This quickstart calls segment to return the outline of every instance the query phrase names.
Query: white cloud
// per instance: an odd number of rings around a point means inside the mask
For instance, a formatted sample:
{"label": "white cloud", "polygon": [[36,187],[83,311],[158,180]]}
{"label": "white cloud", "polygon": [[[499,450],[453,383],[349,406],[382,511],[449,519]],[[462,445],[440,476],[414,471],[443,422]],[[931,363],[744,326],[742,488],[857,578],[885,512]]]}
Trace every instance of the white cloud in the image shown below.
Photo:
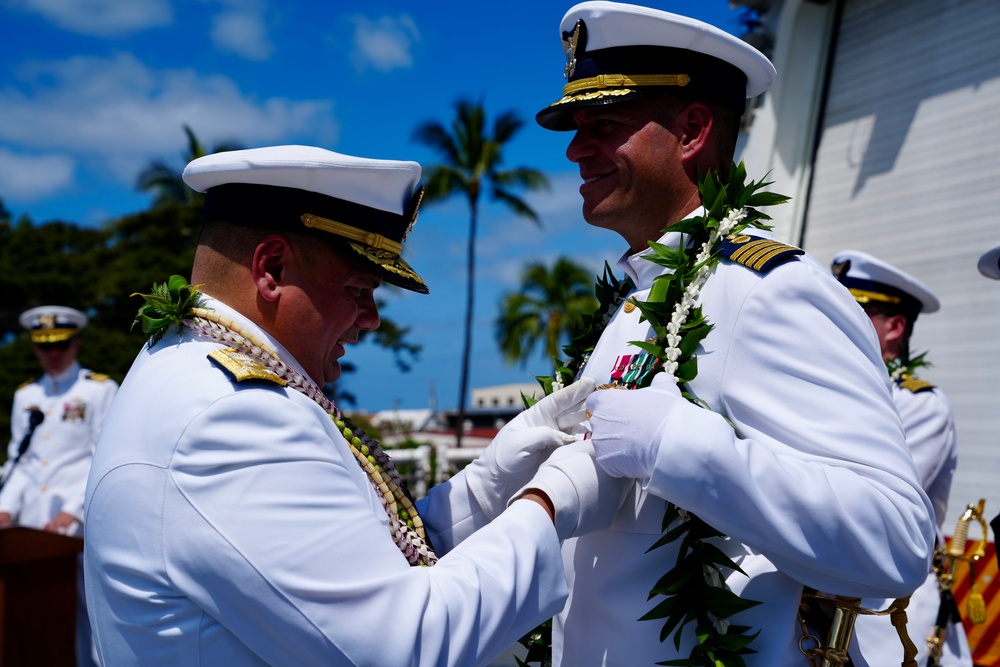
{"label": "white cloud", "polygon": [[355,29],[353,39],[354,44],[350,57],[352,62],[360,72],[370,68],[383,72],[388,72],[394,69],[407,69],[413,66],[412,47],[420,38],[416,25],[410,17],[405,14],[397,18],[387,17],[373,20],[358,16],[352,17]]}
{"label": "white cloud", "polygon": [[227,0],[223,3],[227,8],[212,19],[211,35],[213,42],[221,51],[233,53],[248,60],[261,61],[268,59],[274,51],[274,46],[269,37],[264,14],[266,8],[263,3],[252,0]]}
{"label": "white cloud", "polygon": [[151,28],[169,25],[174,20],[170,0],[13,0],[13,6],[42,16],[64,30],[76,33],[100,37],[122,37]]}
{"label": "white cloud", "polygon": [[57,152],[76,156],[89,167],[113,172],[125,183],[131,184],[138,170],[154,158],[181,154],[185,142],[182,127],[186,123],[206,146],[229,141],[249,146],[280,142],[298,134],[329,145],[335,142],[338,129],[332,113],[332,101],[275,99],[257,100],[243,93],[231,79],[223,76],[207,76],[190,69],[152,70],[127,53],[104,58],[78,56],[62,61],[28,63],[18,67],[18,86],[0,89],[0,143],[23,152]]}
{"label": "white cloud", "polygon": [[69,157],[57,155],[31,155],[19,154],[0,148],[0,192],[8,197],[28,201],[36,200],[54,193],[71,185],[73,181],[74,163]]}

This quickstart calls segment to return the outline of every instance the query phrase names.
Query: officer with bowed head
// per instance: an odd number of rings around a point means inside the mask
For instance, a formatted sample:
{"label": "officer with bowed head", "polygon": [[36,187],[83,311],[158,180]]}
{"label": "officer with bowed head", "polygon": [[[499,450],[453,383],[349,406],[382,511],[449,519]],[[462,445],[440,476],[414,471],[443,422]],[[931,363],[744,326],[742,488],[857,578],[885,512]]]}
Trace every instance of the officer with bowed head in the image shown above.
{"label": "officer with bowed head", "polygon": [[[957,466],[958,450],[954,417],[948,399],[940,389],[918,377],[916,372],[923,363],[923,355],[913,358],[909,344],[918,315],[938,312],[940,301],[925,284],[897,267],[867,253],[856,250],[844,250],[835,254],[831,264],[832,273],[850,292],[871,320],[880,344],[882,355],[893,381],[892,394],[922,486],[934,506],[938,551],[945,549],[943,528],[952,481]],[[907,608],[908,632],[918,650],[916,659],[919,664],[927,663],[928,637],[938,634],[935,629],[944,604],[951,620],[947,624],[938,665],[972,666],[971,652],[953,598],[939,588],[938,577],[933,567],[922,585],[912,594]],[[888,617],[861,616],[856,623],[859,647],[872,665],[896,664],[901,661],[902,651]],[[881,609],[887,605],[873,602],[867,606]]]}
{"label": "officer with bowed head", "polygon": [[[992,247],[982,254],[978,261],[977,266],[978,270],[984,276],[996,280],[1000,280],[1000,244]],[[1000,531],[1000,514],[999,514],[991,520],[990,525],[993,531],[995,540]],[[997,556],[998,564],[1000,564],[1000,550],[997,550]]]}
{"label": "officer with bowed head", "polygon": [[[727,179],[746,99],[766,91],[776,75],[771,63],[751,46],[703,22],[646,7],[609,2],[585,2],[569,9],[559,27],[567,63],[562,97],[540,111],[535,118],[546,129],[574,132],[565,154],[580,169],[583,216],[589,224],[617,232],[629,246],[618,263],[635,287],[611,312],[609,321],[578,372],[601,385],[635,391],[596,390],[587,400],[597,460],[609,473],[635,480],[611,528],[565,541],[565,561],[571,564],[570,598],[553,625],[553,665],[636,665],[688,659],[712,662],[703,652],[706,640],[723,651],[731,635],[743,630],[754,653],[733,652],[732,664],[762,666],[804,664],[797,618],[804,587],[843,596],[905,597],[926,577],[933,546],[932,512],[908,453],[872,325],[823,264],[756,227],[715,241],[703,218],[688,225],[684,237],[667,227],[702,212],[698,180],[713,168]],[[634,369],[668,368],[683,339],[676,330],[660,336],[636,304],[651,301],[671,324],[675,313],[685,325],[693,303],[712,326],[693,351],[698,367],[683,389],[698,403],[683,398],[668,370],[626,381]],[[705,538],[741,568],[714,568],[712,578],[695,566],[677,539],[650,550],[661,534],[666,502],[680,508],[670,528],[688,527],[691,514],[727,538]],[[739,595],[749,605],[735,614],[684,625],[709,598],[700,594],[704,583]],[[707,271],[692,270],[682,298],[667,304],[653,286],[679,252]],[[658,602],[675,605],[671,613],[680,620],[661,644],[661,622],[640,619]],[[648,361],[650,340],[665,349],[667,362]],[[746,211],[728,209],[722,217],[736,225]]]}
{"label": "officer with bowed head", "polygon": [[[88,485],[86,562],[93,623],[103,662],[116,665],[232,664],[361,665],[484,665],[561,606],[567,594],[558,540],[609,524],[623,487],[596,467],[589,444],[563,432],[583,419],[583,401],[594,383],[577,382],[511,420],[479,459],[414,505],[405,493],[389,456],[341,413],[318,388],[340,376],[339,360],[361,332],[379,326],[373,293],[384,281],[424,294],[426,284],[400,255],[418,208],[420,167],[412,162],[365,159],[304,146],[278,146],[210,155],[189,163],[183,175],[189,186],[205,193],[205,223],[191,274],[200,297],[179,276],[148,298],[139,319],[153,338],[137,357],[108,418]],[[174,321],[161,329],[161,316]]]}

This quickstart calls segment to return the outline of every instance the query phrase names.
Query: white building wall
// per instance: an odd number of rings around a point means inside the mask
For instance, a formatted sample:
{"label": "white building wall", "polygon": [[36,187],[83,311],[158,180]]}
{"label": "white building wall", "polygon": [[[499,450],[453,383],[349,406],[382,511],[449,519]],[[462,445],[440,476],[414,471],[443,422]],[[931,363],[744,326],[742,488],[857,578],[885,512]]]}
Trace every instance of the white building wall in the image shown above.
{"label": "white building wall", "polygon": [[804,0],[787,0],[778,4],[765,18],[767,28],[774,36],[774,51],[770,56],[778,75],[773,85],[750,112],[749,128],[738,151],[739,158],[745,161],[749,177],[758,180],[765,178],[773,183],[769,190],[793,197],[789,203],[763,210],[773,218],[774,234],[787,242],[799,244],[808,184],[823,82],[833,25],[834,3],[817,3]]}
{"label": "white building wall", "polygon": [[744,153],[751,175],[771,169],[776,191],[797,196],[798,202],[787,211],[772,214],[779,222],[776,231],[827,263],[838,250],[852,248],[869,252],[908,271],[928,285],[942,300],[942,310],[918,320],[911,349],[926,352],[933,366],[920,374],[946,391],[955,411],[961,455],[945,526],[948,533],[967,504],[983,496],[989,517],[1000,511],[1000,394],[995,385],[1000,369],[1000,283],[978,275],[975,262],[985,249],[1000,242],[1000,227],[995,216],[1000,207],[1000,3],[995,0],[844,0],[835,42],[828,96],[822,110],[819,140],[813,157],[809,125],[816,126],[821,78],[809,82],[808,70],[825,71],[815,44],[828,44],[832,31],[818,16],[835,17],[837,2],[817,4],[803,0],[789,0],[772,10],[777,40],[774,58],[781,84],[755,115]]}

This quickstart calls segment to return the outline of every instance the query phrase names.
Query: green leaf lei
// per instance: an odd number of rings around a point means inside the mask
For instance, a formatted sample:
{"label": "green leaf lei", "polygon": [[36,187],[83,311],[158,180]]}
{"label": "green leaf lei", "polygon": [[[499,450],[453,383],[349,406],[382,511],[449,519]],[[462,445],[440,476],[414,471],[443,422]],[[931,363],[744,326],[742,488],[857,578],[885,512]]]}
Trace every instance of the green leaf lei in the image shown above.
{"label": "green leaf lei", "polygon": [[[713,328],[697,303],[700,290],[719,261],[720,238],[752,228],[768,230],[768,217],[756,208],[787,202],[787,196],[762,191],[770,182],[746,182],[746,171],[743,162],[732,165],[724,182],[714,170],[698,182],[703,208],[702,213],[671,225],[663,231],[682,234],[677,248],[650,241],[651,254],[645,258],[671,271],[655,277],[647,301],[633,301],[654,332],[655,342],[634,341],[630,343],[661,360],[656,370],[673,374],[685,399],[705,407],[686,387],[697,375],[697,347]],[[743,571],[710,540],[726,537],[694,515],[668,502],[663,521],[663,535],[649,551],[680,540],[677,561],[649,592],[649,599],[662,598],[641,620],[662,620],[661,642],[672,636],[675,647],[679,649],[683,627],[693,622],[698,641],[687,658],[657,663],[663,665],[698,667],[745,667],[744,655],[755,652],[749,645],[760,632],[751,632],[751,627],[730,624],[728,618],[760,603],[741,598],[725,587],[725,571]],[[609,320],[634,286],[630,279],[616,280],[606,264],[604,277],[597,282],[598,311],[585,321],[585,331],[562,350],[570,359],[557,365],[554,377],[538,376],[546,394],[573,381],[592,351]],[[538,639],[537,629],[522,639],[522,646]],[[652,372],[639,380],[644,387],[652,380]]]}
{"label": "green leaf lei", "polygon": [[927,353],[926,351],[912,358],[906,354],[886,362],[886,367],[890,376],[893,381],[904,380],[914,376],[917,369],[923,367],[929,367],[933,365],[925,359]]}
{"label": "green leaf lei", "polygon": [[180,332],[184,320],[194,318],[190,310],[200,306],[202,296],[198,289],[201,285],[190,286],[182,276],[173,275],[164,283],[154,283],[151,294],[134,293],[129,296],[141,296],[145,302],[139,309],[131,327],[133,330],[136,324],[140,324],[143,333],[149,336],[148,346],[152,348],[172,327]]}

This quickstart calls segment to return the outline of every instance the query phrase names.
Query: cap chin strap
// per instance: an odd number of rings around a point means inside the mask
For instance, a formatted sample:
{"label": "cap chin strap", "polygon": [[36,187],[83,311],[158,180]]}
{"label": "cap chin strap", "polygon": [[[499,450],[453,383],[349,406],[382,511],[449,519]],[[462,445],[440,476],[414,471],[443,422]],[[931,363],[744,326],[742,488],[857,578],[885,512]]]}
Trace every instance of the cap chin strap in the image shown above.
{"label": "cap chin strap", "polygon": [[75,328],[57,328],[55,329],[40,329],[31,331],[31,338],[33,343],[48,343],[59,342],[70,339],[77,335],[80,330]]}
{"label": "cap chin strap", "polygon": [[318,229],[371,247],[380,250],[385,250],[397,255],[402,253],[402,244],[379,234],[367,231],[342,223],[306,213],[301,216],[302,222],[308,227]]}
{"label": "cap chin strap", "polygon": [[898,304],[902,301],[901,297],[889,295],[871,291],[854,288],[849,288],[850,292],[860,304],[865,304],[871,302],[877,302],[894,304]]}
{"label": "cap chin strap", "polygon": [[654,75],[656,74],[644,75],[600,74],[596,76],[574,81],[565,85],[563,91],[565,97],[584,90],[629,87],[654,86],[686,86],[692,79],[686,74]]}

